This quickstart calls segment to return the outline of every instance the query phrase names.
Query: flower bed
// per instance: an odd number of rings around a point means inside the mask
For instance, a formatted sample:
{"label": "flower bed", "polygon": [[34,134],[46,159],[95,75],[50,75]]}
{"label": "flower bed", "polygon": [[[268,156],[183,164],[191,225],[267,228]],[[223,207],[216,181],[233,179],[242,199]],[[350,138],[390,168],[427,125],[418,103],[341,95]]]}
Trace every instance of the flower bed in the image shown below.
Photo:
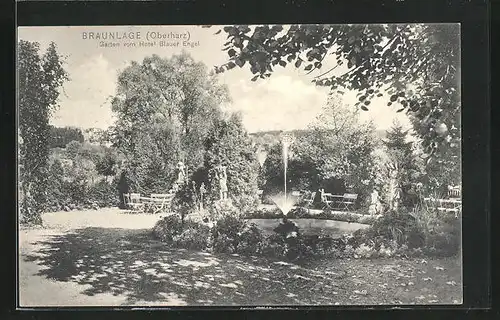
{"label": "flower bed", "polygon": [[[186,220],[183,223],[178,215],[169,216],[159,221],[153,229],[153,235],[170,246],[210,251],[210,252],[246,255],[257,255],[281,259],[292,260],[307,258],[331,257],[336,258],[370,258],[400,256],[421,256],[425,255],[442,256],[455,255],[458,251],[456,244],[456,233],[452,232],[433,233],[429,235],[423,232],[414,218],[407,214],[390,214],[378,220],[369,228],[357,230],[354,234],[335,237],[326,234],[303,234],[297,224],[291,220],[281,221],[271,234],[267,234],[255,224],[247,221],[236,216],[226,215],[217,220],[212,228],[203,223]],[[439,235],[442,241],[435,240]],[[449,228],[457,228],[450,224]]]}

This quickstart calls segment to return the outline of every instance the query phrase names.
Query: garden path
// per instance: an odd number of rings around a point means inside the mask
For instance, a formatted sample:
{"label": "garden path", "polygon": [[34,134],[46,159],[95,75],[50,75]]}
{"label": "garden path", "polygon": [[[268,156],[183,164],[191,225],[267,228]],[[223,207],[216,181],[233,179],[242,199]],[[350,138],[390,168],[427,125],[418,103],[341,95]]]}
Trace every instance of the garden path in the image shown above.
{"label": "garden path", "polygon": [[19,265],[20,305],[25,307],[40,306],[142,306],[223,305],[372,304],[448,304],[461,302],[460,263],[456,258],[423,261],[399,259],[312,261],[299,265],[253,257],[245,258],[234,255],[214,255],[207,253],[168,248],[151,237],[151,228],[159,217],[155,216],[125,215],[114,209],[104,209],[99,211],[53,213],[44,215],[45,228],[20,230],[20,256]]}

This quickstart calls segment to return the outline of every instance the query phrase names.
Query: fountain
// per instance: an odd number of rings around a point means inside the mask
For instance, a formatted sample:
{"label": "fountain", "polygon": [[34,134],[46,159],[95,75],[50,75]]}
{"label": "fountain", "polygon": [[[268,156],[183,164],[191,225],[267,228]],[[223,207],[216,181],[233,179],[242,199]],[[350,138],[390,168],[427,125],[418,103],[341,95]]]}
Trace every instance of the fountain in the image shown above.
{"label": "fountain", "polygon": [[293,208],[294,202],[287,197],[287,177],[288,155],[289,147],[293,140],[293,136],[289,133],[284,133],[281,135],[282,143],[282,154],[283,158],[284,178],[284,197],[278,196],[272,197],[273,202],[274,202],[286,218],[287,213]]}

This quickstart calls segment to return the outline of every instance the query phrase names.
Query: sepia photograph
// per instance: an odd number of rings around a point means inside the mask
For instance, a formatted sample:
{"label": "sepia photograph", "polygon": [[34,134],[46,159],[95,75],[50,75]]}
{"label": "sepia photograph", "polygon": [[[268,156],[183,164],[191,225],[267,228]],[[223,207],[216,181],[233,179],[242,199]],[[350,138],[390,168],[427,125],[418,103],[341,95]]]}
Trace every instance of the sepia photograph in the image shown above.
{"label": "sepia photograph", "polygon": [[461,63],[460,24],[358,24],[107,26],[17,27],[17,107],[18,307],[241,306],[455,305],[463,304],[462,257]]}

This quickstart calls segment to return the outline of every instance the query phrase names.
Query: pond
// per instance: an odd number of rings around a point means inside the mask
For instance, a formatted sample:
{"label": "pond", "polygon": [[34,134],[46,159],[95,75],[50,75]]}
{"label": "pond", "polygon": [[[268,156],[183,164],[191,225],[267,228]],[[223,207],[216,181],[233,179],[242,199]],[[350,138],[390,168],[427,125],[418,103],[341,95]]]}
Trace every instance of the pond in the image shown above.
{"label": "pond", "polygon": [[[331,220],[309,219],[291,219],[289,220],[296,222],[303,234],[320,234],[329,235],[335,238],[337,238],[345,234],[353,233],[357,230],[369,227],[371,225],[356,223]],[[277,227],[281,220],[282,219],[248,219],[248,221],[256,224],[262,229],[264,233],[269,234],[273,233],[273,229]]]}

